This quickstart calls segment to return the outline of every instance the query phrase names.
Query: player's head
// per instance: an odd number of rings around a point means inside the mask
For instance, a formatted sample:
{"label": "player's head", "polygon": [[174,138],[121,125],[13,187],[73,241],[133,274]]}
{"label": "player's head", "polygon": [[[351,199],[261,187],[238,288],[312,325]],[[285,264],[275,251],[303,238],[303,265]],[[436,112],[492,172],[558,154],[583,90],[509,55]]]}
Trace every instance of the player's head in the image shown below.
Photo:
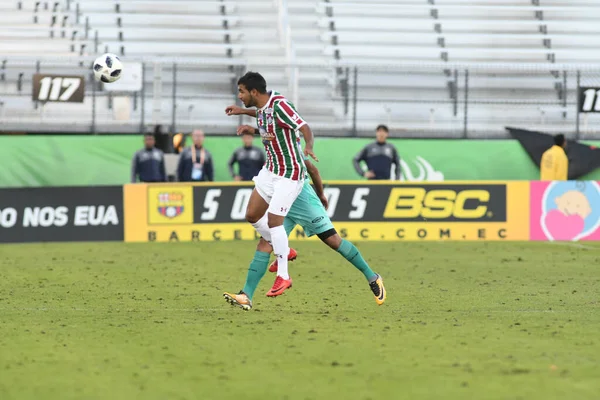
{"label": "player's head", "polygon": [[250,107],[257,106],[257,97],[258,97],[267,93],[266,82],[263,76],[256,72],[248,72],[238,80],[238,97],[246,107]]}
{"label": "player's head", "polygon": [[376,129],[376,138],[377,142],[381,143],[385,143],[389,133],[388,127],[385,125],[378,125]]}
{"label": "player's head", "polygon": [[193,142],[196,147],[200,147],[204,145],[203,144],[205,136],[203,131],[199,129],[197,129],[192,132],[192,136]]}
{"label": "player's head", "polygon": [[249,133],[244,133],[242,136],[242,140],[245,147],[249,147],[252,145],[253,141],[253,134]]}
{"label": "player's head", "polygon": [[567,143],[566,140],[565,136],[562,134],[558,134],[554,136],[554,141],[555,145],[565,148]]}
{"label": "player's head", "polygon": [[155,145],[155,138],[153,133],[146,133],[144,136],[144,145],[146,149],[152,149]]}

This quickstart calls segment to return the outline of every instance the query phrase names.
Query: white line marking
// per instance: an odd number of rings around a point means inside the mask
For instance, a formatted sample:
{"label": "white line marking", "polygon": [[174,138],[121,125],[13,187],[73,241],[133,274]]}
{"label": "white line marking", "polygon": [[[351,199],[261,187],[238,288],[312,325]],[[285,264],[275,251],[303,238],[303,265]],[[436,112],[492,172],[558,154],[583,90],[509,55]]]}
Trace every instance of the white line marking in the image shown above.
{"label": "white line marking", "polygon": [[578,242],[555,242],[552,241],[548,242],[542,242],[545,243],[555,245],[560,245],[572,247],[589,250],[599,250],[600,252],[600,247],[591,246],[582,244]]}

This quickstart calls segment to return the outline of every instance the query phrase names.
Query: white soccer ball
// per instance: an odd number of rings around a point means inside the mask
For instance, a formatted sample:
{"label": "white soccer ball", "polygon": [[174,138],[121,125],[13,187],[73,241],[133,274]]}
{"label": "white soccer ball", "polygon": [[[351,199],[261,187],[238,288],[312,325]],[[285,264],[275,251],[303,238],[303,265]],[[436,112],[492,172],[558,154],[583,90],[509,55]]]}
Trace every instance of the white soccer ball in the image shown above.
{"label": "white soccer ball", "polygon": [[123,66],[118,56],[110,53],[106,53],[96,59],[93,64],[93,69],[96,79],[105,83],[112,83],[120,79],[122,75]]}

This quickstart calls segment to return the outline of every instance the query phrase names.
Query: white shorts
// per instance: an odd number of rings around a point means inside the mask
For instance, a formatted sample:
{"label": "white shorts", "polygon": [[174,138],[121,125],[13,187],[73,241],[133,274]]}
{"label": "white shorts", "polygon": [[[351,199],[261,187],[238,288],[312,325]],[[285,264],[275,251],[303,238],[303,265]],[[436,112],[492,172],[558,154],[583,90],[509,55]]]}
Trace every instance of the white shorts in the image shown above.
{"label": "white shorts", "polygon": [[276,175],[265,168],[262,168],[257,176],[253,178],[257,192],[269,205],[267,212],[281,216],[286,216],[294,202],[302,190],[304,182],[303,180],[296,181]]}

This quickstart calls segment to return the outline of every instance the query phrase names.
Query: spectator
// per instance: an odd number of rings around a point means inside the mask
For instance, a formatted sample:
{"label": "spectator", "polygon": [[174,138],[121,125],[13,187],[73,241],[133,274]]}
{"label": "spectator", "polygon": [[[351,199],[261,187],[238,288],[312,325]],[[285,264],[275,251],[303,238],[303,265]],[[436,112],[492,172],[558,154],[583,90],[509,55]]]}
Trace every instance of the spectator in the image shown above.
{"label": "spectator", "polygon": [[138,176],[140,182],[166,182],[166,175],[164,155],[163,151],[155,148],[155,137],[151,132],[144,135],[144,148],[135,153],[132,161],[131,178],[131,182],[135,184],[138,180]]}
{"label": "spectator", "polygon": [[177,169],[177,177],[178,181],[186,182],[197,181],[214,181],[214,173],[212,157],[210,153],[203,147],[204,139],[204,132],[201,130],[195,130],[192,132],[193,146],[184,149],[180,156]]}
{"label": "spectator", "polygon": [[559,134],[554,137],[554,145],[549,149],[543,153],[540,164],[540,180],[545,181],[564,180],[568,180],[568,158],[565,151],[567,144],[564,134]]}
{"label": "spectator", "polygon": [[173,136],[168,133],[164,133],[161,125],[155,125],[154,130],[154,135],[156,142],[155,146],[166,154],[172,153],[173,151],[170,137]]}
{"label": "spectator", "polygon": [[[355,169],[359,175],[371,180],[389,180],[391,176],[391,165],[395,164],[396,179],[400,180],[401,169],[399,157],[396,149],[393,145],[386,142],[389,132],[387,126],[383,125],[379,125],[376,130],[376,142],[367,145],[355,156],[353,161]],[[361,165],[361,161],[365,162],[367,167],[366,172]]]}
{"label": "spectator", "polygon": [[[265,157],[263,151],[258,147],[252,145],[253,139],[253,133],[246,133],[241,137],[244,145],[234,151],[228,163],[229,170],[231,175],[235,181],[251,181],[253,177],[258,175],[265,162]],[[238,165],[238,173],[236,174],[233,167],[236,162]]]}

